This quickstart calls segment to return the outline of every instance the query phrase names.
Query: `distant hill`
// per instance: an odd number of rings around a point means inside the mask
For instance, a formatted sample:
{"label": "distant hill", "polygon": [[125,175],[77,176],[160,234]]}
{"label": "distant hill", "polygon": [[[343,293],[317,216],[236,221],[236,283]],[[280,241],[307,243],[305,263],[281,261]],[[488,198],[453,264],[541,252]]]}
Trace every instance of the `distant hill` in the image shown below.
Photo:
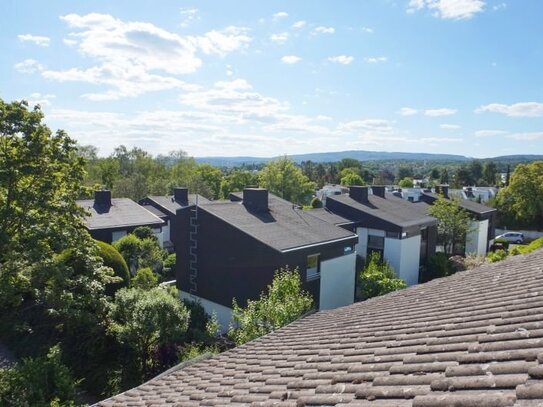
{"label": "distant hill", "polygon": [[[356,150],[351,151],[316,153],[289,155],[289,158],[298,163],[303,161],[324,162],[337,162],[344,158],[351,158],[363,161],[383,161],[402,160],[421,161],[425,160],[430,161],[466,161],[471,158],[459,155],[445,154],[417,153],[393,152],[383,152]],[[195,158],[198,163],[208,163],[215,166],[224,167],[229,167],[242,165],[261,164],[278,157],[250,157],[243,156],[239,157],[199,157]]]}
{"label": "distant hill", "polygon": [[[420,153],[392,152],[364,151],[365,150],[353,150],[349,151],[335,152],[314,153],[291,155],[287,157],[298,163],[303,161],[324,162],[337,162],[344,158],[352,158],[361,161],[430,161],[457,162],[470,161],[472,158],[460,155],[446,154]],[[258,157],[240,156],[238,157],[195,157],[196,161],[200,163],[207,163],[219,167],[231,167],[243,165],[248,165],[261,164],[279,157]],[[539,160],[543,160],[543,155],[512,155],[508,156],[504,156],[480,159],[483,160],[492,160],[498,162],[522,162]]]}

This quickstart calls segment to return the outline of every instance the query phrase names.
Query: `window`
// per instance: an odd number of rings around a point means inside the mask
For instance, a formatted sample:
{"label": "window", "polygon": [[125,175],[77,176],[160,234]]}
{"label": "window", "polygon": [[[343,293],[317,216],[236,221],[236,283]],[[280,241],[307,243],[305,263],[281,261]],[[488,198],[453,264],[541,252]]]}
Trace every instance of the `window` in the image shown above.
{"label": "window", "polygon": [[377,249],[383,249],[384,247],[384,237],[380,236],[369,235],[368,238],[368,247],[374,248]]}
{"label": "window", "polygon": [[387,230],[386,235],[386,237],[389,238],[399,239],[400,237],[400,236],[399,232],[388,232]]}
{"label": "window", "polygon": [[307,281],[313,280],[320,277],[320,266],[319,255],[317,254],[313,254],[315,255],[311,255],[307,256],[306,278]]}

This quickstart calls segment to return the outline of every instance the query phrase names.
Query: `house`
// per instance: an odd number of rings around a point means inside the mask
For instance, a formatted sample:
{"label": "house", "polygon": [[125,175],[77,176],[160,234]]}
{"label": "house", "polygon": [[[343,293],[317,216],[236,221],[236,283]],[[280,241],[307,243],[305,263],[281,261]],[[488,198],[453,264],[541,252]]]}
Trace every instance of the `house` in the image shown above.
{"label": "house", "polygon": [[[459,200],[459,205],[469,213],[472,219],[470,226],[470,230],[466,237],[465,249],[464,251],[466,254],[471,253],[481,256],[485,256],[495,237],[495,232],[497,211],[493,208],[468,200]],[[449,200],[449,190],[447,185],[440,185],[435,188],[435,192],[426,192],[422,194],[421,201],[429,205],[434,203],[441,196]]]}
{"label": "house", "polygon": [[483,187],[469,186],[467,187],[463,187],[461,191],[460,190],[462,199],[474,201],[482,203],[486,203],[492,198],[496,197],[499,188],[491,187]]}
{"label": "house", "polygon": [[504,261],[489,264],[345,307],[309,315],[267,335],[226,352],[180,365],[140,386],[99,403],[99,407],[111,407],[155,405],[200,406],[261,406],[295,407],[314,406],[359,407],[532,407],[543,405],[543,302],[540,294],[543,290],[543,249],[527,255],[514,256]]}
{"label": "house", "polygon": [[316,197],[324,203],[325,202],[327,197],[329,196],[336,195],[340,195],[346,193],[348,193],[348,187],[342,185],[334,184],[326,184],[320,189],[316,191]]}
{"label": "house", "polygon": [[437,230],[437,220],[410,203],[386,193],[384,186],[372,186],[371,190],[366,186],[351,186],[348,195],[329,196],[326,202],[326,209],[332,213],[350,221],[353,229],[359,237],[359,241],[355,249],[358,254],[365,258],[370,252],[378,252],[383,259],[387,260],[397,273],[398,277],[406,281],[408,285],[418,284],[421,267],[425,265],[427,258],[435,253]]}
{"label": "house", "polygon": [[161,246],[163,242],[162,233],[162,227],[165,222],[157,216],[135,202],[128,198],[111,198],[111,191],[107,190],[101,190],[94,193],[94,199],[86,200],[78,200],[77,204],[87,211],[89,214],[85,219],[85,224],[91,235],[94,239],[110,243],[120,239],[138,227],[144,226],[152,228]]}
{"label": "house", "polygon": [[201,195],[189,195],[187,188],[179,187],[173,188],[173,195],[163,196],[148,196],[140,200],[139,204],[157,216],[165,222],[164,226],[162,227],[164,244],[164,248],[174,251],[176,234],[175,229],[177,224],[176,213],[178,209],[198,204],[198,202],[210,202]]}
{"label": "house", "polygon": [[328,309],[353,303],[355,290],[355,268],[356,256],[353,250],[358,238],[355,234],[311,216],[291,203],[269,194],[267,190],[258,188],[245,188],[240,200],[229,200],[200,203],[196,206],[179,208],[177,212],[179,227],[176,232],[177,281],[182,297],[199,301],[208,312],[215,312],[223,328],[229,326],[233,298],[244,307],[248,299],[257,299],[272,281],[275,271],[286,265],[299,268],[305,290],[311,293],[319,309]]}

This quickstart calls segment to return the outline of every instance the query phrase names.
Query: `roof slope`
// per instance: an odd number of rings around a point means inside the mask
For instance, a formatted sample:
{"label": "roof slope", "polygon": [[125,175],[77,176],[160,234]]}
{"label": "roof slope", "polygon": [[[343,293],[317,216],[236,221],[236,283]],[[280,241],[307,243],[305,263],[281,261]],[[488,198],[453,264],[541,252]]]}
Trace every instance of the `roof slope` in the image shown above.
{"label": "roof slope", "polygon": [[[183,205],[176,201],[172,195],[166,196],[153,196],[155,195],[145,198],[153,201],[164,209],[169,212],[170,215],[176,215],[177,208],[178,209],[186,207],[186,205]],[[209,202],[209,200],[204,197],[200,195],[190,194],[188,197],[189,201],[189,205],[195,204],[196,202],[201,203]]]}
{"label": "roof slope", "polygon": [[[464,199],[460,199],[459,202],[460,207],[474,214],[485,214],[493,212],[496,212],[496,209],[476,202]],[[430,203],[442,197],[438,194],[428,192],[422,193],[422,200],[426,203]]]}
{"label": "roof slope", "polygon": [[355,210],[383,220],[392,224],[402,227],[407,227],[419,225],[431,225],[437,223],[436,219],[414,208],[411,203],[388,194],[386,199],[372,194],[368,194],[368,203],[361,203],[347,195],[340,195],[328,197],[326,200],[337,201]]}
{"label": "roof slope", "polygon": [[197,406],[201,405],[304,406],[316,405],[366,407],[492,407],[509,406],[522,407],[543,406],[543,249],[535,252],[453,275],[346,307],[316,313],[245,345],[163,376],[103,402],[99,406],[161,405]]}
{"label": "roof slope", "polygon": [[164,223],[162,220],[137,203],[128,198],[115,198],[111,200],[112,205],[97,205],[93,199],[89,200],[80,200],[76,202],[86,210],[90,212],[90,216],[85,217],[85,222],[88,229],[94,230],[99,229],[108,229],[124,227],[143,226],[159,226]]}
{"label": "roof slope", "polygon": [[280,198],[271,195],[268,202],[269,212],[255,212],[248,209],[240,202],[218,201],[200,205],[200,208],[210,213],[263,243],[279,251],[285,251],[315,244],[325,244],[343,239],[357,241],[357,235],[310,215],[306,211],[299,209],[294,205]]}

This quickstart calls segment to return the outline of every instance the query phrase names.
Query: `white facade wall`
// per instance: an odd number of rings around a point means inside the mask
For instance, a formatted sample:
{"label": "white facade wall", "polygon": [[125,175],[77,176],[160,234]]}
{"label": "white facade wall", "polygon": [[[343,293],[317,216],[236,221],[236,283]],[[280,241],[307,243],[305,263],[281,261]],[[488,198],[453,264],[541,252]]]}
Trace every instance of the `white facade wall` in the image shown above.
{"label": "white facade wall", "polygon": [[465,254],[473,253],[479,256],[485,256],[487,252],[487,246],[488,242],[487,239],[488,233],[489,221],[490,220],[486,219],[481,221],[470,221],[470,232],[467,234],[466,239]]}
{"label": "white facade wall", "polygon": [[354,302],[356,266],[356,252],[343,256],[321,262],[320,267],[320,310],[332,309],[351,304]]}
{"label": "white facade wall", "polygon": [[226,333],[229,327],[232,320],[232,309],[222,305],[197,296],[188,293],[180,290],[180,299],[198,302],[203,307],[207,314],[211,315],[215,313],[220,326],[220,333]]}
{"label": "white facade wall", "polygon": [[160,247],[163,248],[163,241],[164,243],[163,234],[160,228],[155,228],[154,230],[153,228],[153,233],[157,239]]}
{"label": "white facade wall", "polygon": [[399,278],[404,279],[409,286],[418,284],[419,275],[421,235],[417,235],[409,238],[401,239],[385,238],[384,252],[383,256],[395,270]]}
{"label": "white facade wall", "polygon": [[165,223],[167,224],[162,227],[162,232],[163,240],[164,242],[172,240],[170,238],[170,220],[169,220]]}

